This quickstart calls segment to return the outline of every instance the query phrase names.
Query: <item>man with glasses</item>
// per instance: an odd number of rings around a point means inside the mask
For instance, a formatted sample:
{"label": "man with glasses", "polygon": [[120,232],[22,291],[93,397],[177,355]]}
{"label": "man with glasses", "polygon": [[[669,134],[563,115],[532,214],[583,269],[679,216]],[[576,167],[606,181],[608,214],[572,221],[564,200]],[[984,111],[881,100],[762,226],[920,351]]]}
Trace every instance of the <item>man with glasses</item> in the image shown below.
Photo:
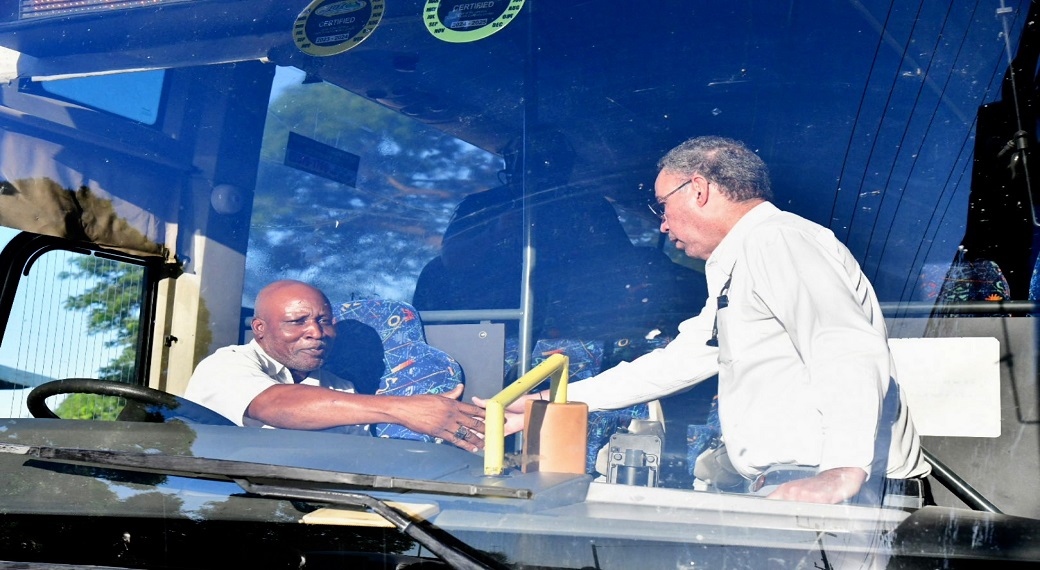
{"label": "man with glasses", "polygon": [[780,499],[825,503],[856,502],[879,504],[886,493],[896,497],[912,496],[918,507],[927,492],[923,479],[930,471],[896,380],[885,324],[873,289],[849,250],[826,228],[775,207],[767,168],[762,160],[741,142],[719,137],[699,137],[684,142],[660,159],[652,209],[661,219],[661,229],[685,255],[704,260],[710,299],[699,315],[680,324],[680,334],[668,346],[569,386],[569,399],[588,403],[590,410],[619,408],[673,394],[718,374],[718,412],[722,437],[733,470],[745,480],[741,490]]}

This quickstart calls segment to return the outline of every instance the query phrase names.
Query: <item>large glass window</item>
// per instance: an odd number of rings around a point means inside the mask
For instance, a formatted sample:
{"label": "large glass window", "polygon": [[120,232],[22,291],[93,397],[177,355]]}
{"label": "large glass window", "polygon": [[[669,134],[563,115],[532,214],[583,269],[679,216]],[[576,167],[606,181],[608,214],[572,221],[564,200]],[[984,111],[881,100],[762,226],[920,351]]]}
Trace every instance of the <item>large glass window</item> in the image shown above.
{"label": "large glass window", "polygon": [[[99,566],[193,567],[194,552],[219,552],[198,566],[265,567],[284,553],[287,567],[415,564],[392,554],[433,555],[406,532],[359,525],[366,514],[323,501],[344,488],[382,498],[423,498],[412,519],[510,566],[549,568],[847,567],[850,554],[878,555],[863,566],[956,567],[990,556],[1030,565],[1040,560],[1030,541],[1040,534],[1040,412],[1036,317],[1040,315],[1040,214],[1037,119],[1040,4],[1023,1],[712,2],[344,0],[97,1],[48,0],[34,8],[0,10],[0,227],[0,268],[0,442],[87,448],[91,459],[131,457],[138,465],[74,467],[0,453],[1,559],[55,562]],[[767,164],[776,207],[816,223],[812,234],[861,267],[881,306],[856,282],[873,331],[864,343],[835,332],[867,327],[809,327],[830,321],[827,269],[793,255],[778,280],[769,259],[722,286],[725,269],[689,255],[707,256],[734,219],[707,224],[696,191],[723,201],[726,175],[671,198],[668,222],[650,209],[662,154],[700,134],[740,139]],[[932,472],[928,479],[938,509],[851,507],[706,494],[715,481],[696,466],[738,451],[739,431],[752,416],[777,418],[755,433],[764,448],[811,440],[819,429],[836,438],[806,451],[859,448],[880,469],[887,417],[857,406],[881,394],[907,402]],[[483,455],[450,444],[480,426],[479,411],[436,396],[463,383],[462,401],[495,395],[529,369],[565,354],[571,383],[621,367],[594,390],[570,389],[571,398],[620,395],[562,431],[580,435],[577,473],[534,474],[521,470],[523,437],[508,440],[504,474],[482,472]],[[310,423],[279,422],[276,430],[196,423],[188,414],[156,425],[137,424],[111,400],[67,396],[48,404],[65,418],[118,419],[113,422],[37,421],[24,406],[33,386],[70,377],[101,379],[107,388],[146,385],[179,406],[188,395],[218,405],[241,395],[227,417],[247,418],[255,395],[291,391],[349,405]],[[336,339],[323,344],[301,332],[299,350],[323,361],[311,378],[363,396],[315,392],[250,348],[253,303],[262,286],[285,278],[320,287],[333,304]],[[392,401],[384,395],[422,398],[395,425],[362,414]],[[848,390],[832,388],[868,348],[877,377]],[[760,371],[779,362],[799,368],[790,385],[825,388],[796,397]],[[733,478],[735,492],[756,481],[757,472],[803,460],[766,457]],[[199,362],[217,355],[211,394],[196,394]],[[774,359],[758,368],[754,360],[783,334]],[[442,406],[464,411],[404,425]],[[863,540],[834,558],[833,540]],[[254,360],[220,365],[221,357],[245,354]],[[380,488],[389,478],[421,489]],[[166,462],[144,474],[131,471],[149,461]],[[835,370],[808,364],[822,353]],[[862,324],[855,309],[839,320]],[[846,415],[865,420],[845,430]]]}
{"label": "large glass window", "polygon": [[334,303],[360,298],[382,298],[410,302],[420,273],[428,262],[439,253],[444,231],[457,204],[466,196],[497,186],[502,163],[501,157],[328,83],[306,81],[306,74],[292,68],[279,68],[268,112],[253,209],[243,303],[250,306],[257,290],[274,279],[293,278],[311,282],[323,289]]}

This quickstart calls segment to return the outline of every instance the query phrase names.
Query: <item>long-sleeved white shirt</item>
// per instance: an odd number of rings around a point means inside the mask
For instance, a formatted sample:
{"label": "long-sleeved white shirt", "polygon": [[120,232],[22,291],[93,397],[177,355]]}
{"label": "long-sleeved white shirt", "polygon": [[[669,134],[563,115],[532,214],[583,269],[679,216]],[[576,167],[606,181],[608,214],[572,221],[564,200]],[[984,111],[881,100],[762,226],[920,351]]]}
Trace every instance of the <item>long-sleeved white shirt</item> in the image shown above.
{"label": "long-sleeved white shirt", "polygon": [[[745,477],[752,478],[769,466],[783,464],[818,466],[820,471],[838,467],[860,467],[870,474],[883,400],[895,375],[884,320],[873,289],[850,252],[828,229],[765,202],[752,209],[735,225],[710,256],[705,265],[709,299],[699,315],[681,323],[677,337],[665,347],[568,387],[570,400],[587,402],[591,409],[614,409],[672,394],[718,374],[719,389],[718,404],[722,432],[732,464]],[[903,398],[899,398],[898,417],[892,425],[887,475],[898,479],[928,474],[928,464],[922,460],[920,443]],[[717,315],[718,349],[705,344],[713,335]],[[719,309],[719,296],[724,292],[729,304]]]}

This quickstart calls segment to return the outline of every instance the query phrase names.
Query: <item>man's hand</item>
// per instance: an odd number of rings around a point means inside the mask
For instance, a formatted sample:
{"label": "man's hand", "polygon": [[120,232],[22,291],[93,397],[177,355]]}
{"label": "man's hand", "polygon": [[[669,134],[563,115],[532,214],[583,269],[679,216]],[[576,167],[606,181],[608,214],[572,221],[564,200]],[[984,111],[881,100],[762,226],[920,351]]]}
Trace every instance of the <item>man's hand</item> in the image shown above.
{"label": "man's hand", "polygon": [[[538,392],[530,394],[526,394],[522,396],[505,408],[505,416],[504,435],[508,436],[522,430],[525,425],[525,421],[524,414],[527,400],[532,400],[545,399]],[[483,409],[486,408],[487,400],[476,397],[472,397],[473,403]]]}
{"label": "man's hand", "polygon": [[465,388],[461,384],[446,393],[408,396],[364,395],[337,391],[322,387],[305,385],[274,385],[266,389],[252,401],[246,411],[247,416],[274,427],[309,430],[324,429],[341,425],[356,425],[386,423],[402,425],[414,431],[442,439],[468,451],[475,452],[484,447],[483,439],[485,410],[475,405],[458,401]]}
{"label": "man's hand", "polygon": [[475,452],[484,447],[483,439],[485,410],[475,405],[458,401],[464,390],[464,386],[460,383],[456,388],[446,393],[433,395],[418,395],[399,398],[401,403],[395,414],[399,416],[396,422],[414,431],[440,438],[468,451]]}
{"label": "man's hand", "polygon": [[857,493],[866,479],[867,475],[863,469],[854,467],[844,467],[825,470],[812,477],[787,482],[778,486],[767,498],[774,499],[819,503],[835,504],[847,500]]}

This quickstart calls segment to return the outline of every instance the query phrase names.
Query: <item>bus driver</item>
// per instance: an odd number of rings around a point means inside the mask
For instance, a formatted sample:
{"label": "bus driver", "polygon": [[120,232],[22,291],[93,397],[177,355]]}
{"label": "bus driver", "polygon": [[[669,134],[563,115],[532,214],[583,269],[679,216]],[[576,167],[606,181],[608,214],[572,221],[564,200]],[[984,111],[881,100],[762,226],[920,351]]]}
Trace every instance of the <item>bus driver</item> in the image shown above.
{"label": "bus driver", "polygon": [[219,413],[241,426],[315,430],[335,428],[348,433],[368,434],[367,424],[392,423],[445,440],[461,448],[475,452],[483,447],[483,408],[457,401],[464,390],[462,384],[442,395],[393,396],[356,394],[351,383],[321,369],[328,359],[336,335],[330,302],[320,290],[300,281],[283,280],[271,283],[258,292],[251,326],[255,338],[247,344],[224,347],[200,362],[189,381],[185,397]]}

